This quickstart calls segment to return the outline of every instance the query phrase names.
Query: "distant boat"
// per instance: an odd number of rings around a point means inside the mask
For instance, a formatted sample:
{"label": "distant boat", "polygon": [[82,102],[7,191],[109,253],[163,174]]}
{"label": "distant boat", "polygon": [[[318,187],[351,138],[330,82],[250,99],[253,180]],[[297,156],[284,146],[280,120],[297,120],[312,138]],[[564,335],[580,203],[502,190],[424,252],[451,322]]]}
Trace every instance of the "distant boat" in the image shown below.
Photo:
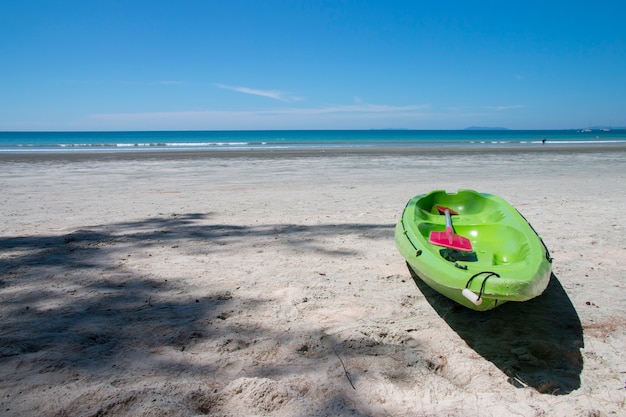
{"label": "distant boat", "polygon": [[609,128],[605,128],[601,129],[603,132],[609,132],[612,130]]}
{"label": "distant boat", "polygon": [[585,128],[580,131],[583,133],[587,133],[592,132],[592,129],[588,128]]}

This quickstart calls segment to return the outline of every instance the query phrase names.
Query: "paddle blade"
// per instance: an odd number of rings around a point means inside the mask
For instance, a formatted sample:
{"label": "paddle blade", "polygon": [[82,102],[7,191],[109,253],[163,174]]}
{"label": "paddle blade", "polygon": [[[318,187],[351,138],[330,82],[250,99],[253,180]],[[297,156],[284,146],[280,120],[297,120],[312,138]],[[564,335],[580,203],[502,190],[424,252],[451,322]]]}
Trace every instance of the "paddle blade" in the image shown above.
{"label": "paddle blade", "polygon": [[452,228],[447,227],[445,232],[431,232],[429,238],[429,242],[432,244],[457,250],[467,252],[471,252],[473,249],[470,240],[462,236],[458,235],[453,232]]}
{"label": "paddle blade", "polygon": [[451,215],[458,215],[458,212],[454,210],[444,206],[440,205],[436,205],[435,208],[437,209],[440,214],[444,214],[447,210],[450,214]]}

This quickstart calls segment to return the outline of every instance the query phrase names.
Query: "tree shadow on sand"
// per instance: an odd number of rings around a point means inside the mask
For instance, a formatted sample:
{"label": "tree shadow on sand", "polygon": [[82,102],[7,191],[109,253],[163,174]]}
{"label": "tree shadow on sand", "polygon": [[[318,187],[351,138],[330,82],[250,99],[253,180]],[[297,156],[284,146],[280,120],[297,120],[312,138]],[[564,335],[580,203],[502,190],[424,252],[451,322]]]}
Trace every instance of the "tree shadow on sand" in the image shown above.
{"label": "tree shadow on sand", "polygon": [[523,303],[509,302],[489,311],[481,312],[470,310],[441,295],[423,282],[416,273],[409,268],[414,281],[434,309],[465,342],[480,355],[494,364],[508,376],[508,382],[517,387],[529,386],[544,394],[565,395],[579,388],[583,362],[580,350],[584,345],[582,325],[575,309],[565,291],[556,276],[552,274],[548,287],[541,296]]}
{"label": "tree shadow on sand", "polygon": [[[224,321],[234,302],[232,294],[216,289],[199,297],[185,283],[185,271],[170,279],[124,266],[126,259],[154,248],[171,248],[172,253],[183,253],[188,256],[218,255],[247,246],[249,237],[259,237],[280,246],[299,246],[304,250],[318,250],[332,256],[354,255],[350,250],[324,247],[319,241],[326,236],[355,234],[373,239],[383,238],[394,225],[375,225],[357,224],[300,226],[291,224],[261,224],[253,226],[208,223],[209,214],[191,213],[143,219],[136,222],[116,223],[80,229],[67,234],[0,237],[0,294],[4,297],[0,327],[0,365],[15,356],[45,352],[46,360],[58,356],[53,362],[59,368],[103,367],[115,365],[118,359],[115,353],[124,347],[140,351],[149,345],[156,351],[160,347],[183,349],[195,342],[225,335],[212,329],[211,323]],[[251,311],[270,300],[263,297],[243,301]],[[201,242],[197,255],[184,245],[191,241]],[[207,271],[207,285],[211,283],[210,271]]]}
{"label": "tree shadow on sand", "polygon": [[[369,375],[354,368],[356,363],[371,362],[371,368],[386,359],[384,369],[398,368],[393,377],[402,381],[415,379],[411,372],[428,372],[430,361],[405,343],[411,340],[409,333],[391,334],[382,327],[331,336],[318,328],[293,331],[277,330],[256,319],[256,315],[281,312],[269,295],[245,297],[230,287],[214,287],[210,267],[206,272],[206,290],[200,294],[187,280],[192,273],[183,268],[166,275],[127,266],[128,257],[149,257],[152,247],[166,254],[192,256],[217,256],[246,247],[249,237],[255,237],[278,250],[318,251],[333,257],[354,256],[354,250],[326,245],[325,239],[342,235],[371,239],[387,239],[394,224],[325,224],[308,226],[289,224],[263,224],[245,226],[210,222],[210,214],[191,213],[85,227],[69,233],[0,237],[0,372],[3,376],[2,410],[27,416],[40,403],[25,396],[45,390],[58,389],[61,393],[56,414],[52,405],[48,405],[49,415],[131,415],[137,403],[152,408],[169,407],[173,397],[193,415],[225,411],[237,401],[242,390],[253,398],[261,388],[269,390],[260,410],[256,403],[249,406],[256,413],[269,412],[284,405],[283,399],[299,397],[293,393],[281,398],[286,388],[271,378],[285,374],[297,382],[295,390],[308,391],[310,382],[301,377],[324,366],[337,371],[330,375],[351,394],[349,384]],[[362,415],[352,408],[349,394],[339,394],[317,404],[316,416],[350,411],[351,415]],[[346,379],[339,354],[352,372],[352,382]],[[81,385],[80,391],[70,393],[61,387]],[[162,381],[177,381],[179,388],[168,388]],[[198,360],[198,355],[208,353],[205,360]],[[408,372],[405,363],[412,364]]]}

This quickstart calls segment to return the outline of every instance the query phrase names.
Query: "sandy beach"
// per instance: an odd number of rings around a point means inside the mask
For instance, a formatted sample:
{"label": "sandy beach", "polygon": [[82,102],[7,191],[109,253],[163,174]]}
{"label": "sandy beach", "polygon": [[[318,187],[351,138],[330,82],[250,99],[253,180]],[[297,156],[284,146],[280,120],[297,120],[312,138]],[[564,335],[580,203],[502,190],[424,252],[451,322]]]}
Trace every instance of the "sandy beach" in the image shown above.
{"label": "sandy beach", "polygon": [[[277,153],[157,153],[66,155],[1,155],[0,165],[0,415],[7,416],[525,416],[626,416],[626,245],[623,210],[626,205],[626,149],[622,147],[540,147],[479,152],[419,150]],[[499,195],[517,207],[544,239],[554,259],[552,280],[544,295],[525,303],[508,303],[485,313],[472,312],[442,297],[411,276],[393,242],[394,227],[407,201],[415,195],[438,189],[453,191],[466,188]]]}

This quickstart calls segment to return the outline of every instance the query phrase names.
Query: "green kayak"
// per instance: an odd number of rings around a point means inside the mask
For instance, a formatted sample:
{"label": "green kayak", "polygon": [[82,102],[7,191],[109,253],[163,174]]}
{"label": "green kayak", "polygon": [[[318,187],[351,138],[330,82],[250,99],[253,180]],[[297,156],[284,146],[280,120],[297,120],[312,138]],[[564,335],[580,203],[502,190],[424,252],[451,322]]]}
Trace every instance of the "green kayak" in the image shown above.
{"label": "green kayak", "polygon": [[512,206],[500,197],[470,190],[460,190],[455,194],[439,190],[413,197],[406,206],[395,230],[395,241],[398,249],[416,275],[432,288],[447,297],[469,308],[480,311],[490,310],[508,301],[525,301],[540,295],[547,287],[551,274],[551,257],[544,243],[524,217]]}

